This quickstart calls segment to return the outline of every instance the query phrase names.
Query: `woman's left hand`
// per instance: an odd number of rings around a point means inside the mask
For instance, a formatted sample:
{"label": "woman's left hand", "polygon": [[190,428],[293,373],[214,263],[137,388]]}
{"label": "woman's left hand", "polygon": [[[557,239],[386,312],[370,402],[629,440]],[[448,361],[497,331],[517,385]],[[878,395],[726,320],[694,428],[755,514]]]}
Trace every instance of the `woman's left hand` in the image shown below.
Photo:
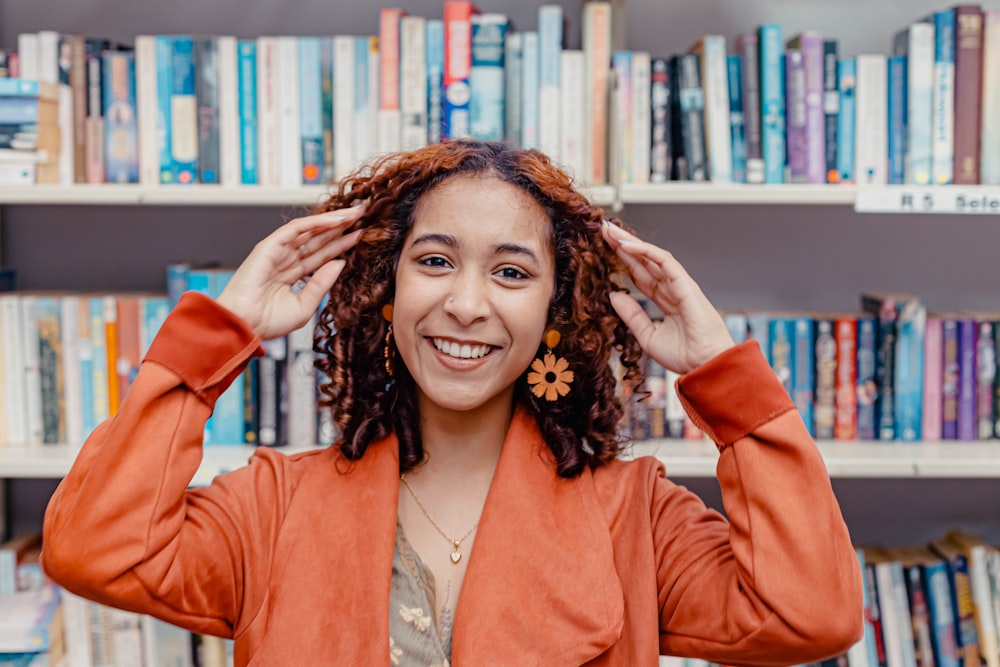
{"label": "woman's left hand", "polygon": [[722,317],[681,265],[670,252],[644,241],[615,225],[604,224],[602,235],[626,265],[635,286],[658,307],[664,316],[662,322],[654,323],[635,299],[624,293],[614,291],[611,295],[612,305],[629,328],[646,354],[665,368],[684,375],[735,345]]}

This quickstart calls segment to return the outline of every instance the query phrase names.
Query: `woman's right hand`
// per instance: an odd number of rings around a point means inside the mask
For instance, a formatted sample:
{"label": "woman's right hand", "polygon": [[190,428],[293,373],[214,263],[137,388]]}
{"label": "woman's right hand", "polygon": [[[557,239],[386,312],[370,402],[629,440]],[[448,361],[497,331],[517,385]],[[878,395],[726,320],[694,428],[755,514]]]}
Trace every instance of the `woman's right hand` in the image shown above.
{"label": "woman's right hand", "polygon": [[[365,209],[363,204],[351,207],[295,219],[283,225],[258,243],[238,268],[216,301],[245,321],[262,340],[280,337],[303,326],[316,311],[322,299],[338,278],[345,264],[339,257],[356,244],[362,229],[345,235],[344,230],[360,218]],[[306,280],[305,286],[296,293],[292,288],[299,280]]]}

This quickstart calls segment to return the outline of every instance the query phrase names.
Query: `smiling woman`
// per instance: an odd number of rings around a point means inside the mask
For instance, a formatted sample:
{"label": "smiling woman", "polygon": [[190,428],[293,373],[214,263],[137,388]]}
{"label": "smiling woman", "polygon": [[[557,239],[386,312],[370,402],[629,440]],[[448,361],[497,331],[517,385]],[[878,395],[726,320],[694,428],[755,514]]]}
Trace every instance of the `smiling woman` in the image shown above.
{"label": "smiling woman", "polygon": [[[101,602],[151,614],[192,630],[236,638],[236,665],[337,664],[656,665],[658,654],[692,656],[727,664],[777,665],[809,662],[845,651],[861,633],[862,599],[858,563],[820,454],[780,383],[753,341],[735,347],[717,310],[670,252],[640,240],[587,202],[564,173],[538,151],[514,151],[500,144],[459,141],[389,156],[345,179],[320,212],[286,223],[255,246],[217,300],[187,293],[161,328],[120,411],[92,433],[46,510],[43,566],[65,588]],[[187,489],[201,458],[203,430],[218,397],[266,341],[302,327],[328,295],[316,331],[317,368],[327,376],[320,402],[332,408],[343,439],[326,450],[288,456],[260,447],[246,467],[218,477],[209,488]],[[642,355],[682,375],[675,387],[690,417],[719,447],[718,475],[729,520],[671,481],[656,459],[620,460],[622,409],[611,355],[625,368],[623,383],[638,386]],[[628,279],[664,316],[656,325],[623,286]]]}

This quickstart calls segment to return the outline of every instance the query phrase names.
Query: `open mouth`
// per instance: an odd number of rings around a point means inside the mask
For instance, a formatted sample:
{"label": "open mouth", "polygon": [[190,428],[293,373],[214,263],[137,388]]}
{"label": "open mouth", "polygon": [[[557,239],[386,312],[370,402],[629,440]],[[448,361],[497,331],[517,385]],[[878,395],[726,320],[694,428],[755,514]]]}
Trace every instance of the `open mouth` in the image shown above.
{"label": "open mouth", "polygon": [[440,352],[451,357],[458,359],[479,359],[484,357],[491,353],[494,347],[486,344],[464,344],[436,337],[432,339],[434,347]]}

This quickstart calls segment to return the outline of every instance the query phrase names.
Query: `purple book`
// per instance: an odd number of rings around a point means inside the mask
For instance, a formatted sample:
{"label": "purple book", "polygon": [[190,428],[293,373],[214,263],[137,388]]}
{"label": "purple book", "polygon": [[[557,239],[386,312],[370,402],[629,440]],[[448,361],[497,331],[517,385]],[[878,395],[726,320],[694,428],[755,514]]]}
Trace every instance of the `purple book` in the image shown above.
{"label": "purple book", "polygon": [[977,336],[976,323],[972,318],[963,318],[958,321],[958,349],[959,361],[958,368],[957,431],[958,439],[964,441],[976,440],[977,424],[976,385],[976,348]]}
{"label": "purple book", "polygon": [[802,51],[797,49],[788,49],[785,54],[787,133],[787,155],[788,175],[785,182],[796,183],[806,183],[808,178],[808,139],[806,123],[806,102],[805,69]]}
{"label": "purple book", "polygon": [[804,31],[789,42],[788,47],[801,52],[804,69],[806,147],[806,182],[814,184],[826,183],[826,122],[823,104],[824,98],[824,44],[822,36],[817,31]]}
{"label": "purple book", "polygon": [[959,351],[958,320],[953,316],[942,316],[942,345],[943,351],[942,370],[942,440],[956,440],[958,436],[958,415]]}

